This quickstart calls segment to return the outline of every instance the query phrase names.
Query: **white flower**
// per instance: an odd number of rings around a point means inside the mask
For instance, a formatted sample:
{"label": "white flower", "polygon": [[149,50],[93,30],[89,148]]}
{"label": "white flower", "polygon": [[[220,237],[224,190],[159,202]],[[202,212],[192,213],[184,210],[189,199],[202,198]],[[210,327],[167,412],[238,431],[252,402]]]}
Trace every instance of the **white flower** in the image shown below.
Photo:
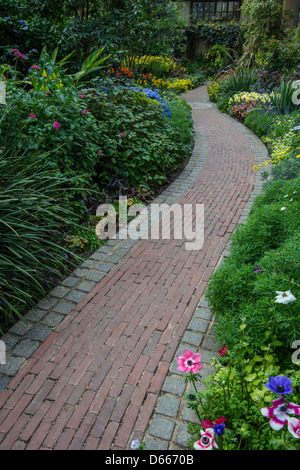
{"label": "white flower", "polygon": [[131,444],[131,448],[135,450],[139,450],[140,448],[140,444],[139,440],[133,440]]}
{"label": "white flower", "polygon": [[296,299],[291,292],[291,291],[282,292],[280,291],[276,291],[277,294],[275,302],[276,303],[288,304],[289,303],[296,300]]}
{"label": "white flower", "polygon": [[286,209],[286,207],[282,207],[281,210],[282,211]]}

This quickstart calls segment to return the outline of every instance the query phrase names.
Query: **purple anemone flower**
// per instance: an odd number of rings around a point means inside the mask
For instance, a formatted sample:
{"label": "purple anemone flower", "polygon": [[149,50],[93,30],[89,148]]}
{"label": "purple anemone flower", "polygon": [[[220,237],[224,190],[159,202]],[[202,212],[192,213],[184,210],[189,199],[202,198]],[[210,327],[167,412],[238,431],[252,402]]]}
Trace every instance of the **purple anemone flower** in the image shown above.
{"label": "purple anemone flower", "polygon": [[293,393],[293,389],[291,387],[291,385],[292,381],[285,376],[278,376],[276,377],[270,377],[269,379],[269,383],[265,384],[266,387],[271,391],[281,395]]}

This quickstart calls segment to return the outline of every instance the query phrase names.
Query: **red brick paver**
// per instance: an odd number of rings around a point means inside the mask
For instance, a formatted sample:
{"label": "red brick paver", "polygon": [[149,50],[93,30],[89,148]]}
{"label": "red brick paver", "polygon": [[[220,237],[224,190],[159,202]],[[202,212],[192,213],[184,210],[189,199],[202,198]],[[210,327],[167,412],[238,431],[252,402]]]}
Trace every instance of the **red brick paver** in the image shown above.
{"label": "red brick paver", "polygon": [[[187,251],[182,240],[139,240],[132,248],[74,309],[53,332],[18,372],[0,395],[0,449],[128,449],[133,434],[142,439],[180,341],[200,299],[251,194],[255,181],[255,176],[251,169],[255,163],[255,154],[246,138],[232,122],[213,109],[194,106],[193,117],[205,135],[207,143],[207,157],[199,175],[176,202],[182,204],[205,204],[205,244],[200,251]],[[185,94],[190,103],[201,103],[206,93],[205,86]]]}

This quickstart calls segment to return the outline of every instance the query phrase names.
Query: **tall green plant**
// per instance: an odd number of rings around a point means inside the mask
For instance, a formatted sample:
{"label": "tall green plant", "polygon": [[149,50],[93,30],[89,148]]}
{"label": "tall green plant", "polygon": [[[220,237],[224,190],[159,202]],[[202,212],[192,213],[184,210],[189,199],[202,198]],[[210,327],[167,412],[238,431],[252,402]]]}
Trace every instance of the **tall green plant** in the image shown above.
{"label": "tall green plant", "polygon": [[37,152],[18,150],[18,134],[13,140],[5,140],[1,135],[0,144],[0,234],[1,241],[0,248],[0,323],[9,325],[45,294],[48,281],[54,278],[58,279],[62,273],[66,273],[70,265],[68,257],[71,253],[56,242],[54,237],[55,233],[64,227],[76,225],[72,214],[66,207],[66,201],[64,185],[71,183],[68,178],[54,175],[52,166],[47,161],[48,155],[42,155]]}
{"label": "tall green plant", "polygon": [[294,80],[288,81],[282,80],[279,90],[275,90],[270,93],[270,98],[271,106],[280,110],[283,112],[291,112],[297,110],[299,105],[298,105],[293,98],[295,90],[299,88],[294,86]]}

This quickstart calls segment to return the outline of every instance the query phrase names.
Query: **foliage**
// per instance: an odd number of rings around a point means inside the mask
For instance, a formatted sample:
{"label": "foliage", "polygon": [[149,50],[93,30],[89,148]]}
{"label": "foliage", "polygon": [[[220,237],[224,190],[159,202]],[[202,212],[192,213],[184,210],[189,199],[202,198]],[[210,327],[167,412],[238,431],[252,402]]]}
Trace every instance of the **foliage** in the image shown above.
{"label": "foliage", "polygon": [[107,53],[115,53],[122,49],[122,56],[118,59],[131,58],[151,53],[170,55],[175,43],[180,42],[183,34],[182,22],[177,11],[177,7],[173,2],[161,0],[130,0],[115,2],[95,0],[76,0],[59,2],[41,1],[9,1],[0,0],[0,46],[7,48],[17,47],[22,50],[37,49],[39,53],[45,45],[51,53],[58,45],[60,59],[74,51],[72,69],[72,73],[77,72],[79,65],[92,53],[102,47],[106,47]]}
{"label": "foliage", "polygon": [[213,45],[206,54],[205,57],[205,62],[207,67],[212,70],[220,70],[227,66],[229,62],[229,58],[228,55],[227,50],[225,46],[217,45]]}
{"label": "foliage", "polygon": [[[299,159],[299,151],[300,143],[297,136],[298,131],[292,130],[300,125],[300,120],[299,111],[295,111],[288,113],[288,108],[280,109],[280,108],[265,110],[261,108],[253,111],[246,116],[245,120],[245,124],[257,134],[269,148],[269,150],[273,164],[277,164],[280,161],[288,159],[292,161]],[[297,167],[297,162],[291,163],[291,167]],[[286,114],[282,114],[284,110]],[[263,162],[266,164],[270,162]]]}
{"label": "foliage", "polygon": [[220,80],[219,84],[218,97],[219,99],[226,98],[228,100],[234,95],[241,92],[250,92],[252,86],[255,82],[257,78],[256,70],[250,69],[248,70],[232,71],[232,73],[228,74],[222,79]]}
{"label": "foliage", "polygon": [[207,23],[199,25],[199,37],[206,43],[212,45],[219,45],[237,48],[239,50],[243,41],[243,37],[244,33],[242,23],[232,21],[228,23],[223,22],[217,23]]}
{"label": "foliage", "polygon": [[136,58],[145,55],[170,55],[175,41],[182,35],[182,29],[183,23],[178,13],[176,3],[162,0],[127,0],[112,7],[105,18],[105,22],[108,33],[113,37],[119,38],[119,43],[125,52],[124,57],[127,66],[132,69],[132,61]]}
{"label": "foliage", "polygon": [[249,40],[254,34],[257,40],[257,46],[267,40],[271,37],[280,38],[283,34],[285,26],[282,4],[276,0],[244,0],[241,9],[242,14],[245,18],[244,22],[245,28],[245,38]]}
{"label": "foliage", "polygon": [[[62,174],[70,178],[75,176],[81,179],[76,181],[80,188],[96,189],[95,184],[96,166],[99,160],[99,151],[101,147],[103,137],[101,133],[105,132],[105,125],[101,126],[87,111],[84,101],[74,83],[73,78],[65,73],[60,65],[54,63],[51,58],[45,52],[40,58],[37,67],[30,70],[28,81],[33,88],[28,91],[24,88],[25,81],[22,88],[12,80],[8,80],[6,84],[7,92],[7,100],[11,109],[8,119],[2,123],[2,133],[12,137],[16,131],[13,122],[20,122],[21,129],[26,123],[26,133],[20,132],[25,137],[19,142],[23,149],[36,150],[47,152],[55,150],[51,158],[57,175]],[[81,189],[77,191],[81,198],[86,198],[87,194],[86,190]]]}
{"label": "foliage", "polygon": [[59,231],[72,230],[78,220],[68,208],[68,199],[73,196],[72,185],[76,183],[65,176],[55,174],[51,160],[52,153],[48,154],[42,154],[38,151],[20,149],[19,143],[21,136],[17,133],[15,138],[7,140],[3,134],[0,137],[0,175],[0,223],[1,241],[0,258],[1,262],[0,279],[0,317],[1,325],[8,324],[15,320],[47,292],[50,287],[56,284],[62,275],[66,275],[72,264],[73,255],[70,251],[65,249],[55,235]]}
{"label": "foliage", "polygon": [[235,49],[230,49],[229,55],[232,61],[232,65],[231,66],[235,71],[237,73],[244,71],[248,72],[252,68],[257,67],[258,63],[256,58],[255,49],[256,37],[252,36],[248,42],[243,45],[242,51],[240,55]]}
{"label": "foliage", "polygon": [[247,222],[237,228],[232,238],[230,255],[213,275],[209,283],[207,296],[218,316],[217,330],[223,342],[231,345],[241,323],[246,323],[248,327],[249,339],[252,348],[256,350],[265,343],[264,336],[265,329],[270,328],[277,336],[286,350],[291,347],[292,341],[297,339],[297,333],[300,329],[297,301],[284,305],[274,303],[276,291],[284,291],[292,290],[297,299],[300,294],[300,281],[299,222],[299,178],[284,182],[276,181],[266,187],[262,195],[257,197]]}
{"label": "foliage", "polygon": [[143,56],[136,59],[136,63],[139,65],[140,71],[146,74],[150,73],[156,77],[161,78],[165,76],[170,74],[171,71],[175,68],[176,64],[171,58],[158,56]]}
{"label": "foliage", "polygon": [[192,89],[203,81],[203,75],[185,78],[169,79],[158,78],[154,76],[151,73],[147,75],[143,75],[143,78],[138,78],[137,82],[138,85],[146,87],[150,87],[153,89],[157,89],[161,91],[168,91],[168,90],[172,92],[179,93],[185,92]]}
{"label": "foliage", "polygon": [[269,96],[265,94],[261,94],[253,92],[247,92],[241,93],[236,94],[231,98],[229,99],[228,106],[230,112],[233,116],[243,122],[248,113],[256,108],[260,108],[267,109],[267,105],[269,104]]}
{"label": "foliage", "polygon": [[291,70],[299,64],[300,57],[299,50],[299,40],[294,41],[288,40],[281,40],[273,38],[266,41],[261,44],[259,51],[256,52],[256,57],[259,65],[265,70],[269,72],[277,72],[277,74],[280,69],[281,73],[287,70]]}
{"label": "foliage", "polygon": [[[187,157],[187,153],[180,139],[180,135],[172,129],[165,102],[159,94],[150,90],[133,87],[115,86],[114,82],[110,83],[106,81],[97,89],[89,90],[86,94],[88,109],[99,122],[105,122],[107,126],[106,138],[102,144],[101,170],[104,182],[110,180],[112,175],[118,175],[126,180],[129,185],[138,188],[142,186],[148,187],[152,185],[161,184],[177,165]],[[187,111],[186,107],[180,107],[184,115]]]}
{"label": "foliage", "polygon": [[[260,348],[256,355],[248,342],[247,325],[241,323],[236,342],[232,349],[226,347],[226,353],[222,354],[222,348],[219,352],[219,357],[211,361],[216,372],[203,380],[204,388],[200,393],[195,384],[195,389],[185,395],[188,408],[194,409],[199,417],[199,424],[189,424],[188,429],[190,436],[190,448],[200,438],[200,425],[205,429],[210,424],[221,422],[226,423],[222,431],[214,436],[217,440],[219,450],[274,450],[278,448],[295,450],[299,448],[297,440],[290,435],[285,425],[281,431],[273,431],[268,421],[262,416],[261,409],[271,405],[271,401],[275,399],[276,395],[266,387],[270,377],[286,376],[292,378],[293,390],[288,400],[298,403],[300,398],[300,371],[280,368],[277,352],[280,343],[270,331],[266,330],[264,335],[269,344]],[[195,382],[200,374],[186,374],[186,381]]]}
{"label": "foliage", "polygon": [[298,86],[295,90],[294,81],[289,81],[287,82],[282,79],[279,90],[274,90],[270,93],[270,97],[271,105],[272,106],[280,110],[284,113],[287,109],[290,113],[291,112],[297,109],[298,105],[292,98],[297,94],[297,90],[300,86],[300,82],[299,81]]}

